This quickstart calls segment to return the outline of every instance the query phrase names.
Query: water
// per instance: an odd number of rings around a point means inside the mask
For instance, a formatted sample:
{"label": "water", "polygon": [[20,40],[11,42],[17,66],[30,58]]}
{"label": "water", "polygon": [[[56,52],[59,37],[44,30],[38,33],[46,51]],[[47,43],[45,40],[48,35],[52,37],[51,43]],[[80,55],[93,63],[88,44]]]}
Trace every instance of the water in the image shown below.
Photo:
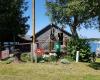
{"label": "water", "polygon": [[96,52],[97,44],[95,43],[90,43],[91,51],[92,52]]}
{"label": "water", "polygon": [[99,47],[100,47],[100,43],[98,42],[90,42],[91,52],[96,52],[96,48]]}

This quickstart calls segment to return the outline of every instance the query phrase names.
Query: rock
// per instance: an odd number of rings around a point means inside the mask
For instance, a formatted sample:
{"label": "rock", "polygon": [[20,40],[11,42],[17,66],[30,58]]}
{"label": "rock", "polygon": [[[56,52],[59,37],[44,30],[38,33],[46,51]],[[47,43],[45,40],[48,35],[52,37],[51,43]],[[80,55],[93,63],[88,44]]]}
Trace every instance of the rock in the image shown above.
{"label": "rock", "polygon": [[40,63],[44,63],[46,61],[43,60],[41,61],[38,62]]}
{"label": "rock", "polygon": [[64,64],[69,64],[70,62],[66,59],[61,59],[60,62]]}

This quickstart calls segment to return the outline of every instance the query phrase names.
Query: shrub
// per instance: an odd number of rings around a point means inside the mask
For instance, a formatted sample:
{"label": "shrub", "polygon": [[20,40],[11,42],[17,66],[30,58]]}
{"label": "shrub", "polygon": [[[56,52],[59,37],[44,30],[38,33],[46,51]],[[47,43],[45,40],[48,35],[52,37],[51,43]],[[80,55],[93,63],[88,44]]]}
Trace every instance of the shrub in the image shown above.
{"label": "shrub", "polygon": [[76,51],[79,51],[80,57],[79,55],[79,60],[82,61],[89,61],[90,53],[90,47],[88,41],[84,39],[79,39],[75,41],[75,40],[72,39],[68,42],[67,49],[70,54],[69,54],[72,58],[73,59],[75,60],[76,56]]}
{"label": "shrub", "polygon": [[25,62],[31,61],[31,59],[29,53],[22,53],[21,56],[21,60]]}
{"label": "shrub", "polygon": [[57,57],[56,53],[52,53],[48,54],[44,54],[43,57],[44,61],[48,62],[52,61],[51,62],[57,61]]}
{"label": "shrub", "polygon": [[71,62],[75,61],[73,59],[70,55],[66,55],[65,57],[64,55],[64,59],[66,59]]}
{"label": "shrub", "polygon": [[49,62],[50,61],[50,57],[45,57],[43,59],[45,62]]}
{"label": "shrub", "polygon": [[44,61],[49,62],[50,60],[50,56],[48,52],[47,52],[42,56]]}
{"label": "shrub", "polygon": [[57,57],[53,55],[50,56],[50,61],[54,62],[57,61]]}
{"label": "shrub", "polygon": [[7,64],[9,64],[13,62],[14,60],[14,58],[9,58],[7,59],[2,61],[2,63]]}
{"label": "shrub", "polygon": [[[36,56],[37,62],[38,63],[42,63],[42,60],[44,63],[43,57],[41,56]],[[35,57],[33,55],[33,62],[35,62]]]}
{"label": "shrub", "polygon": [[38,64],[39,62],[43,61],[43,57],[42,56],[38,56],[37,59]]}

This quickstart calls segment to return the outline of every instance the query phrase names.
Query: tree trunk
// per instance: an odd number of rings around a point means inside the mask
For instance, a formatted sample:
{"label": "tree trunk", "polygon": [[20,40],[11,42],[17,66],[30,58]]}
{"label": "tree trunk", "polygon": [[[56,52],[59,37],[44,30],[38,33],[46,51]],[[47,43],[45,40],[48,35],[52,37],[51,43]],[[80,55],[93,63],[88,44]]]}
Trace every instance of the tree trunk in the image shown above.
{"label": "tree trunk", "polygon": [[74,16],[74,20],[73,24],[70,28],[72,33],[72,37],[75,39],[79,38],[78,37],[77,29],[78,23],[78,17],[76,16]]}
{"label": "tree trunk", "polygon": [[76,28],[76,26],[72,26],[70,27],[71,29],[73,39],[74,38],[78,38],[78,34]]}

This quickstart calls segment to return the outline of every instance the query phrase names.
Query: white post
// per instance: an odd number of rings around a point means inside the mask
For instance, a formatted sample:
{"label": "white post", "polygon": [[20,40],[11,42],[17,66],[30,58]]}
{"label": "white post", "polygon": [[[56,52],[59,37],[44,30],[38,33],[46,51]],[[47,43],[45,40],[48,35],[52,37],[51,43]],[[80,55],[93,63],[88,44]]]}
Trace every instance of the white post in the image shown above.
{"label": "white post", "polygon": [[76,56],[76,63],[79,62],[79,51],[77,51]]}

